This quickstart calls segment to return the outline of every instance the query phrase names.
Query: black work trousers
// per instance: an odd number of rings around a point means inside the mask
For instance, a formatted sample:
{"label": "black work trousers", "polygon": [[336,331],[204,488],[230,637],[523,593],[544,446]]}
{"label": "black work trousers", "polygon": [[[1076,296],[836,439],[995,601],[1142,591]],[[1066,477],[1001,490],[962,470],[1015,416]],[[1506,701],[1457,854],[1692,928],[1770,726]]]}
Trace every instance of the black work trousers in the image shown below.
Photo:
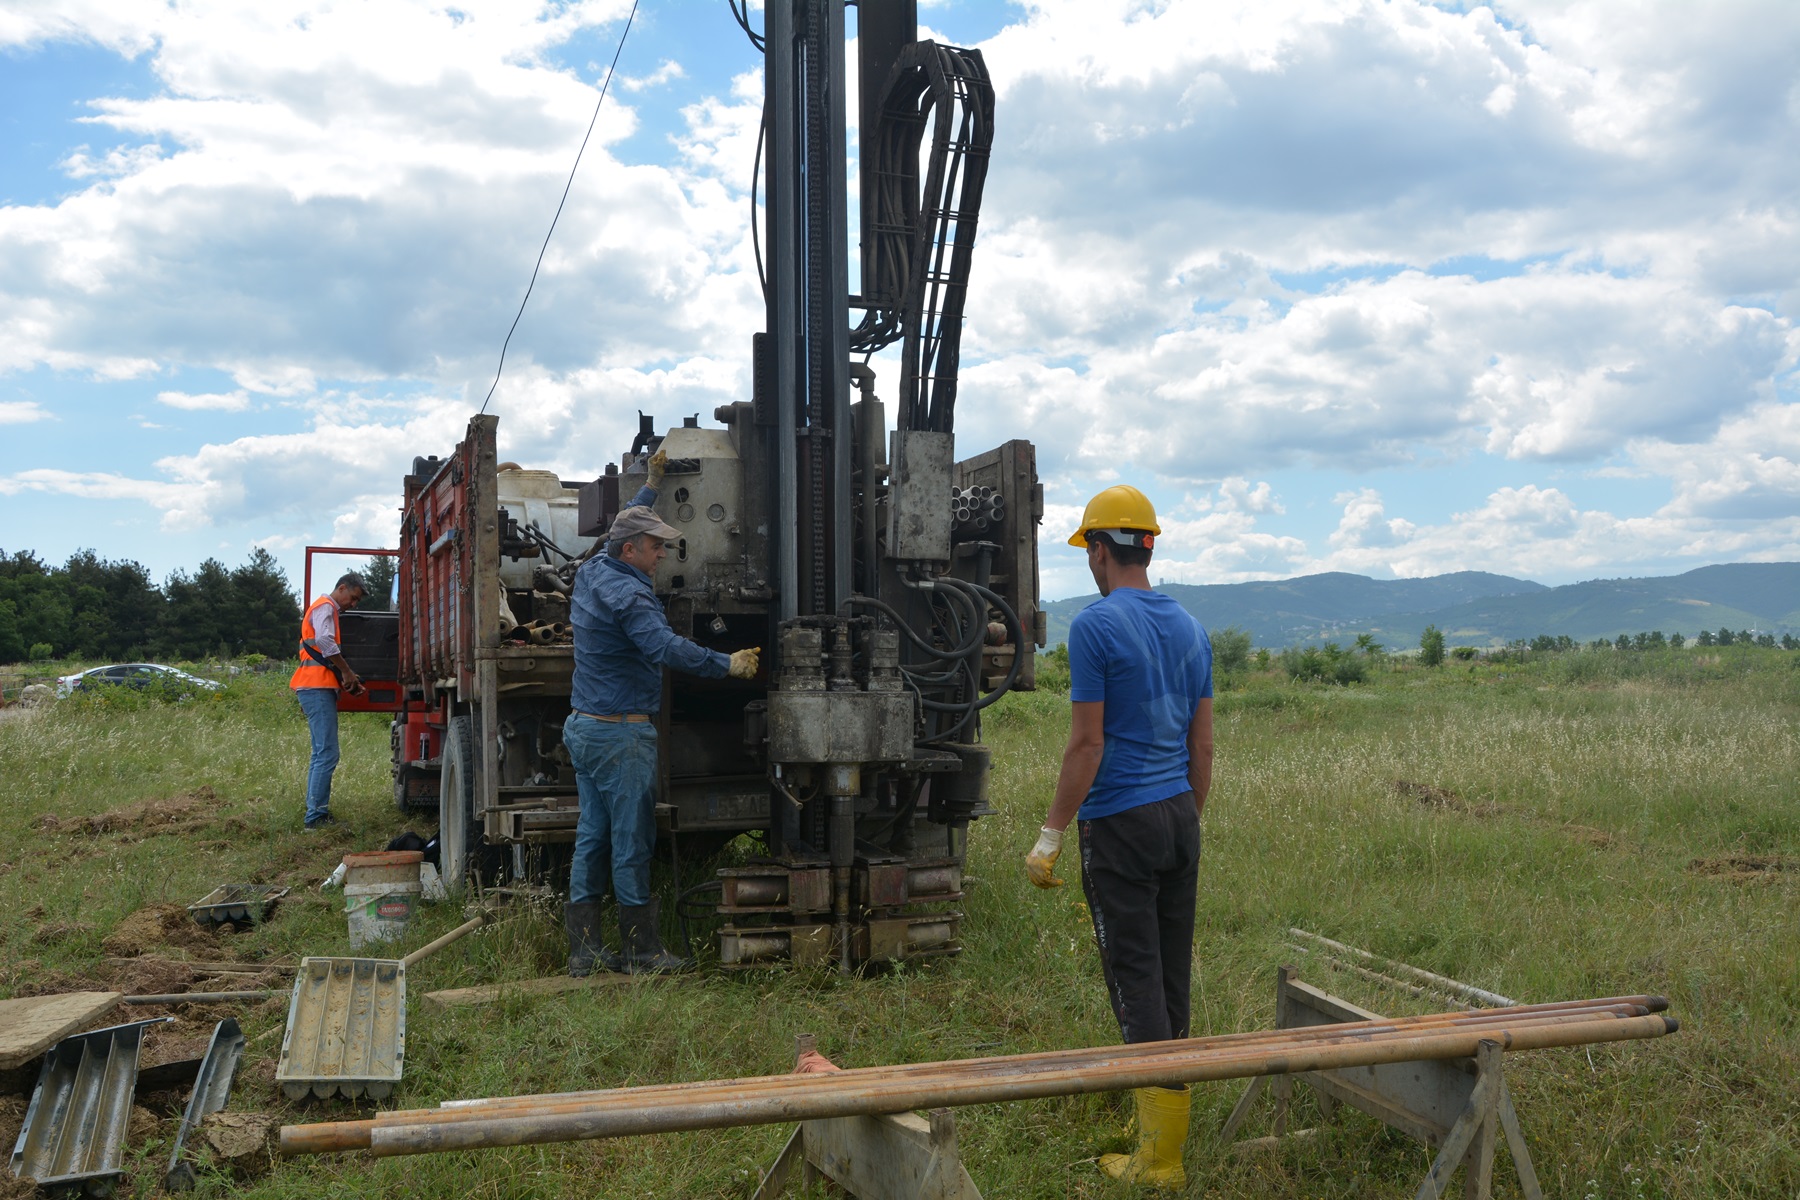
{"label": "black work trousers", "polygon": [[1189,1037],[1191,973],[1201,832],[1192,791],[1104,817],[1079,821],[1082,882],[1089,906],[1109,995],[1125,1044]]}

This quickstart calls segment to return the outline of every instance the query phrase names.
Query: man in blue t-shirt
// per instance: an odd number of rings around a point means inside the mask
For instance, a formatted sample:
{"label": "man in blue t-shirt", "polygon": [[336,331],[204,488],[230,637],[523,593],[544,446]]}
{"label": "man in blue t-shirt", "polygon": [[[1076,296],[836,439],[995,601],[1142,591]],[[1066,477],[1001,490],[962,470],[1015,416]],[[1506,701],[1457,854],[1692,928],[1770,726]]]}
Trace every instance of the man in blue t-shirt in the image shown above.
{"label": "man in blue t-shirt", "polygon": [[[1052,807],[1025,865],[1037,887],[1061,886],[1053,871],[1068,823],[1079,819],[1081,872],[1111,1003],[1127,1044],[1187,1037],[1201,816],[1210,787],[1213,749],[1211,650],[1207,633],[1173,598],[1151,590],[1147,571],[1159,527],[1150,501],[1135,488],[1120,484],[1093,497],[1070,544],[1086,548],[1089,566],[1102,597],[1075,617],[1068,640],[1073,718]],[[1136,1090],[1140,1144],[1135,1153],[1102,1155],[1099,1166],[1114,1177],[1176,1188],[1186,1185],[1180,1153],[1188,1130],[1189,1092],[1183,1087]]]}

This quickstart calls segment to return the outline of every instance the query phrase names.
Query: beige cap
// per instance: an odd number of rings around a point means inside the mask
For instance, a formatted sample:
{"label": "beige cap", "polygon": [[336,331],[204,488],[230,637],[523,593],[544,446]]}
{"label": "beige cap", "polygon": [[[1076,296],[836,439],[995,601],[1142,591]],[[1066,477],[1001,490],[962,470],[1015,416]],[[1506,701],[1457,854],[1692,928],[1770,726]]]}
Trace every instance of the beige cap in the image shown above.
{"label": "beige cap", "polygon": [[635,505],[620,511],[609,529],[606,540],[610,543],[643,535],[655,536],[667,540],[682,537],[681,532],[665,523],[647,506]]}

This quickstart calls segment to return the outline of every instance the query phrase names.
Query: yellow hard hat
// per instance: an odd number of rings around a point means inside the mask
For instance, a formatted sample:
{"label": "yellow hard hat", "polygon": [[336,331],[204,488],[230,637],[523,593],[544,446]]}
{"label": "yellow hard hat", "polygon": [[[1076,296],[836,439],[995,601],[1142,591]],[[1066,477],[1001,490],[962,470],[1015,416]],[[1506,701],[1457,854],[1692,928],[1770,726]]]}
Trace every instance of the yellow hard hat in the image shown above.
{"label": "yellow hard hat", "polygon": [[[1140,490],[1128,485],[1114,485],[1095,495],[1087,504],[1079,529],[1067,540],[1071,546],[1086,547],[1088,535],[1096,531],[1131,530],[1156,535],[1161,532],[1152,503]],[[1134,538],[1129,543],[1149,548],[1152,538]]]}

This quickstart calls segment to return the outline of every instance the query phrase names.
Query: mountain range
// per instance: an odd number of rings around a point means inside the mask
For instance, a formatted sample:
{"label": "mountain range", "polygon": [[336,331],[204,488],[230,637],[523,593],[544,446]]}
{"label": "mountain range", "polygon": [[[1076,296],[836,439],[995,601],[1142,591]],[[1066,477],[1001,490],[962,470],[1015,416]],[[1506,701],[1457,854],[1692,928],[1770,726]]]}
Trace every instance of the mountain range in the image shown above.
{"label": "mountain range", "polygon": [[[1414,646],[1427,625],[1437,625],[1451,645],[1494,645],[1544,634],[1583,641],[1653,630],[1687,635],[1722,628],[1779,634],[1800,630],[1800,563],[1745,563],[1705,566],[1676,576],[1595,580],[1555,587],[1487,572],[1458,572],[1416,579],[1381,580],[1347,573],[1326,573],[1285,580],[1213,585],[1158,584],[1211,630],[1235,626],[1251,633],[1255,645],[1273,647],[1331,640],[1344,642],[1366,632],[1391,650]],[[1073,616],[1100,597],[1089,595],[1046,603],[1050,647],[1066,641]]]}

